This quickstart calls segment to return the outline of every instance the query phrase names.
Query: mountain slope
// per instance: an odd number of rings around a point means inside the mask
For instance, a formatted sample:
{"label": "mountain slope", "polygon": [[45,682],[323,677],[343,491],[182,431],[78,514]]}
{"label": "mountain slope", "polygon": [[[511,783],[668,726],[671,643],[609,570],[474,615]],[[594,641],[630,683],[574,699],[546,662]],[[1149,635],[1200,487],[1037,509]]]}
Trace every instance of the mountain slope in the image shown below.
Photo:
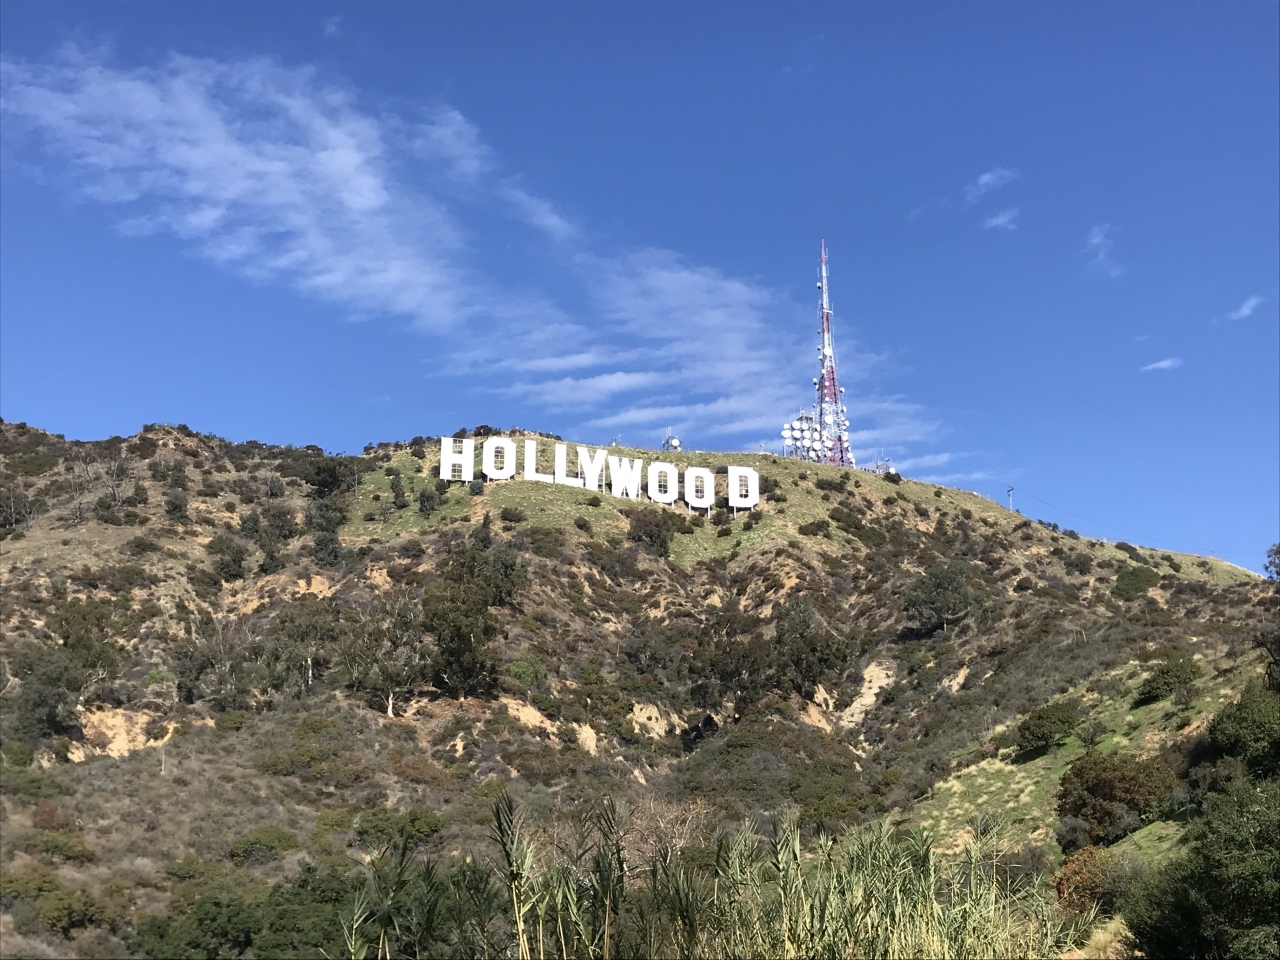
{"label": "mountain slope", "polygon": [[[793,804],[805,823],[846,823],[884,814],[935,828],[946,843],[959,843],[973,815],[1000,811],[1011,845],[1041,844],[1053,861],[1056,781],[1090,738],[1103,750],[1175,757],[1258,670],[1252,643],[1267,621],[1266,589],[1257,576],[1220,561],[1094,541],[1031,521],[967,491],[757,455],[680,453],[677,464],[756,466],[767,497],[753,513],[708,517],[525,480],[437,487],[438,443],[417,438],[340,459],[318,449],[239,444],[169,426],[97,443],[68,442],[24,425],[0,425],[6,537],[0,545],[5,763],[3,863],[10,872],[40,861],[57,867],[57,881],[118,905],[118,921],[73,925],[111,938],[182,893],[186,869],[247,872],[243,883],[278,881],[303,861],[332,865],[376,839],[388,815],[418,816],[431,845],[447,858],[483,848],[491,798],[509,788],[545,828],[580,797],[625,796],[638,812],[638,834],[700,850],[720,823]],[[1073,728],[1047,752],[1017,751],[1016,724],[1048,703],[1071,703]],[[1190,661],[1201,676],[1178,697],[1132,706],[1138,687],[1163,665]],[[1176,826],[1153,819],[1125,842],[1140,850],[1169,843]],[[64,820],[37,812],[44,794]]]}

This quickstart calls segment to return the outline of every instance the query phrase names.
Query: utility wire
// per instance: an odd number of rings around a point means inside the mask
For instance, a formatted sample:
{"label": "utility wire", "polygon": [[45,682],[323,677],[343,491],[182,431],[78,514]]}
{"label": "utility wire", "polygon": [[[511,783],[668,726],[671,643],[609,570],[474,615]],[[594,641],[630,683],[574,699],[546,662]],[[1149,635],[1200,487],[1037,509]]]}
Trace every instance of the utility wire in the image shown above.
{"label": "utility wire", "polygon": [[[1184,550],[1165,541],[1148,539],[1109,524],[1089,518],[1048,502],[1025,492],[1025,488],[1019,487],[1017,491],[1019,495],[1036,501],[1073,517],[1135,539],[1143,541],[1144,543],[1195,555],[1195,551]],[[1216,557],[1218,551],[1211,551],[1211,555]]]}

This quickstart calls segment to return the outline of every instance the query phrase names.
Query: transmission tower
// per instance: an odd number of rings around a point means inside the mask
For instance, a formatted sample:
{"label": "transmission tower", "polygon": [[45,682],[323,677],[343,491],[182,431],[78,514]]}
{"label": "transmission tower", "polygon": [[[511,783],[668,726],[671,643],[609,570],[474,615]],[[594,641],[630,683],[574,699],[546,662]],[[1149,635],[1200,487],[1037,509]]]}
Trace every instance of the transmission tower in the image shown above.
{"label": "transmission tower", "polygon": [[832,331],[832,312],[830,307],[827,253],[824,240],[821,247],[820,278],[818,282],[820,293],[821,342],[819,349],[821,360],[820,377],[814,380],[816,395],[815,414],[822,447],[821,458],[823,462],[843,466],[854,466],[854,459],[848,449],[848,422],[843,401],[843,390],[838,383],[837,368]]}
{"label": "transmission tower", "polygon": [[822,244],[818,286],[820,293],[819,309],[821,342],[818,347],[820,358],[820,376],[813,379],[816,401],[811,413],[801,413],[798,418],[783,425],[784,454],[812,461],[851,467],[856,465],[849,448],[847,409],[843,403],[843,388],[839,387],[832,331],[832,314],[829,298],[827,253],[824,240]]}

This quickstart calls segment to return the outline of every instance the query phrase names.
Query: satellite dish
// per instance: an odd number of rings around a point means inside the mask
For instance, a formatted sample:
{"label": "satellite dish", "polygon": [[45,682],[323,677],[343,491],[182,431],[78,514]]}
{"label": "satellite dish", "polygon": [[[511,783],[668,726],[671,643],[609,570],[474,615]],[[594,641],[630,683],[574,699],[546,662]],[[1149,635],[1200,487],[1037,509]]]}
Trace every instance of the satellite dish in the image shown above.
{"label": "satellite dish", "polygon": [[827,347],[822,350],[823,354],[828,357],[832,356],[832,351],[830,347]]}
{"label": "satellite dish", "polygon": [[799,420],[791,422],[791,427],[797,430],[801,428],[801,424]]}
{"label": "satellite dish", "polygon": [[678,450],[681,444],[679,438],[672,438],[671,443],[671,448]]}

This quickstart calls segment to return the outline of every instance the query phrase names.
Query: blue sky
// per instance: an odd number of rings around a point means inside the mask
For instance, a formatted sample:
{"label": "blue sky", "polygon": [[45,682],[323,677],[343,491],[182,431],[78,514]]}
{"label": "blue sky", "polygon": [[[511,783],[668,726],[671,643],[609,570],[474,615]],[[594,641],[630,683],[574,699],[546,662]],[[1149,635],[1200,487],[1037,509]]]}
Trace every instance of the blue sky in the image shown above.
{"label": "blue sky", "polygon": [[815,269],[820,238],[829,244],[836,340],[859,459],[884,451],[908,474],[1014,500],[1023,512],[1097,536],[1220,555],[1256,570],[1280,532],[1280,53],[1276,3],[800,4],[53,3],[7,0],[1,5],[0,414],[80,438],[132,433],[145,421],[183,422],[223,436],[358,450],[363,444],[483,423],[539,428],[586,440],[657,444],[670,424],[694,448],[759,450],[810,397],[816,356]]}

